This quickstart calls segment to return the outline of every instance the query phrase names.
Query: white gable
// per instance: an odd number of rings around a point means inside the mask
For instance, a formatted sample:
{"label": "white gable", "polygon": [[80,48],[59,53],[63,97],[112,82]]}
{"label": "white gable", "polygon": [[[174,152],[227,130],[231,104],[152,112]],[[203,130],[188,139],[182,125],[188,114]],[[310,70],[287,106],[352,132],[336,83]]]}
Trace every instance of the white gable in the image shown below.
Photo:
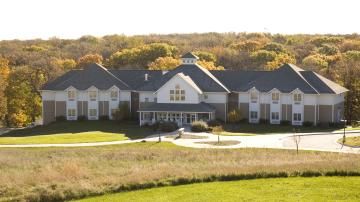
{"label": "white gable", "polygon": [[[200,101],[200,96],[198,95],[202,94],[202,92],[196,85],[196,84],[190,81],[185,77],[179,74],[178,74],[173,77],[160,88],[158,90],[156,93],[157,97],[157,102],[160,103],[199,103]],[[176,86],[178,86],[180,90],[184,90],[185,92],[185,100],[177,100],[179,101],[174,100],[170,100],[170,91],[176,89]]]}

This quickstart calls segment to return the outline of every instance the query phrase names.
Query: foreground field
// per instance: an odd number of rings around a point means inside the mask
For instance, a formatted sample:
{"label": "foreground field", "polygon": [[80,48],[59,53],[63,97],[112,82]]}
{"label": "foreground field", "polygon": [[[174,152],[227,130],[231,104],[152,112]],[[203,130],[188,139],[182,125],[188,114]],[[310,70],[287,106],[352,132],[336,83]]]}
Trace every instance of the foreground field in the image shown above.
{"label": "foreground field", "polygon": [[16,130],[10,132],[0,136],[0,144],[44,144],[67,143],[101,142],[108,141],[114,141],[130,139],[143,138],[154,133],[149,128],[139,127],[138,124],[130,122],[121,123],[113,121],[87,121],[81,122],[73,121],[71,122],[57,122],[44,126],[38,126],[33,128]]}
{"label": "foreground field", "polygon": [[137,184],[150,183],[165,183],[180,179],[191,179],[195,178],[202,179],[214,179],[218,176],[224,175],[226,180],[240,179],[231,175],[258,174],[264,177],[268,174],[295,175],[324,174],[337,170],[347,172],[351,171],[360,172],[360,155],[352,154],[302,151],[296,156],[296,151],[288,150],[260,149],[235,149],[231,150],[215,149],[195,149],[178,147],[170,143],[135,143],[131,144],[99,147],[75,148],[4,148],[0,149],[0,198],[4,201],[14,200],[41,201],[63,200],[86,197],[90,195],[121,191],[125,187],[130,188]]}
{"label": "foreground field", "polygon": [[114,194],[80,200],[80,202],[121,201],[121,202],[130,201],[145,202],[150,201],[165,202],[188,201],[186,202],[197,201],[275,201],[360,201],[360,177],[321,177],[313,178],[295,177],[293,178],[265,179],[247,180],[227,182],[221,182],[203,183],[187,185],[158,188]]}

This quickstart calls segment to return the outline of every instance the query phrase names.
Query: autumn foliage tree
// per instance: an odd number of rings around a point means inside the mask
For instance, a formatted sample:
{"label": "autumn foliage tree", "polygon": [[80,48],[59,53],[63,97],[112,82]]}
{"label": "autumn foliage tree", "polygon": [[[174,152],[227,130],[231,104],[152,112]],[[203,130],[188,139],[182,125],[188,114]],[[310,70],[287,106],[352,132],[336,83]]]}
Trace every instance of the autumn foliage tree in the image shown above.
{"label": "autumn foliage tree", "polygon": [[8,84],[8,78],[10,71],[10,69],[8,65],[9,61],[7,59],[1,58],[0,59],[0,125],[3,125],[5,120],[5,117],[7,113],[7,97],[5,93],[5,90]]}
{"label": "autumn foliage tree", "polygon": [[[97,63],[101,64],[103,60],[103,57],[101,55],[97,54],[88,54],[79,58],[77,62],[77,67],[79,68],[83,68],[87,66],[89,64],[93,63]],[[72,61],[64,61],[67,62],[62,64],[64,65],[68,65],[68,66],[72,65],[71,62]]]}

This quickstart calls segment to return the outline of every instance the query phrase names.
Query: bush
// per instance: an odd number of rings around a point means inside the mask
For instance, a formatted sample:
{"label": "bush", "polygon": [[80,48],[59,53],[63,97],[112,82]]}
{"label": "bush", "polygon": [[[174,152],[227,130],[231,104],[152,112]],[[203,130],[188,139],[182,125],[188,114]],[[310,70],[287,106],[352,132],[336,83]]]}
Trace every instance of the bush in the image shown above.
{"label": "bush", "polygon": [[249,122],[247,118],[244,118],[240,120],[240,123],[248,123]]}
{"label": "bush", "polygon": [[105,121],[109,120],[109,116],[107,115],[101,115],[103,116],[99,116],[99,120],[101,120]]}
{"label": "bush", "polygon": [[291,125],[291,122],[288,120],[281,120],[280,123],[282,125]]}
{"label": "bush", "polygon": [[209,128],[206,122],[202,121],[196,121],[192,123],[191,126],[191,130],[194,132],[204,132],[209,131]]}
{"label": "bush", "polygon": [[303,121],[303,126],[308,127],[310,127],[314,125],[313,122],[309,121],[305,121],[304,123]]}
{"label": "bush", "polygon": [[231,123],[236,123],[240,122],[241,118],[242,120],[241,116],[240,111],[239,109],[235,109],[231,111],[228,114],[228,122]]}
{"label": "bush", "polygon": [[329,126],[328,123],[324,122],[318,122],[317,125],[319,127],[328,127]]}
{"label": "bush", "polygon": [[212,128],[212,133],[218,135],[220,135],[223,131],[223,130],[222,126],[216,126]]}
{"label": "bush", "polygon": [[159,130],[163,132],[170,132],[174,131],[178,129],[178,126],[176,122],[155,122],[152,126],[153,130],[155,131]]}
{"label": "bush", "polygon": [[214,119],[215,120],[211,120],[207,122],[208,126],[211,127],[221,126],[223,124],[219,121]]}
{"label": "bush", "polygon": [[260,119],[259,122],[261,124],[268,124],[269,122],[269,120],[267,119]]}
{"label": "bush", "polygon": [[88,118],[84,115],[81,115],[77,117],[77,120],[80,121],[86,121],[87,119]]}
{"label": "bush", "polygon": [[58,116],[54,119],[56,119],[56,121],[61,122],[62,121],[66,121],[66,117],[64,116]]}

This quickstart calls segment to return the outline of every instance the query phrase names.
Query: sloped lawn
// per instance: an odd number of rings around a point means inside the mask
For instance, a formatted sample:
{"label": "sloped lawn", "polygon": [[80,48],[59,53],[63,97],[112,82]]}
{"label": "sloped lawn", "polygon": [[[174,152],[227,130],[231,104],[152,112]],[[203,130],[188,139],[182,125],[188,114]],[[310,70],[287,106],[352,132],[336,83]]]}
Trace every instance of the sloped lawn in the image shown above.
{"label": "sloped lawn", "polygon": [[134,122],[122,122],[122,123],[114,121],[86,121],[82,122],[72,121],[67,122],[57,122],[42,126],[37,126],[33,128],[15,130],[0,136],[0,144],[38,144],[71,143],[101,142],[108,141],[117,141],[122,140],[143,138],[154,133],[150,128],[141,127]]}
{"label": "sloped lawn", "polygon": [[360,177],[323,177],[311,178],[298,177],[294,178],[266,179],[247,180],[227,182],[216,182],[157,188],[108,195],[80,200],[82,202],[119,201],[123,202],[130,201],[145,202],[149,201],[166,202],[186,201],[190,202],[195,201],[246,201],[359,201],[360,197],[359,187],[360,185]]}

